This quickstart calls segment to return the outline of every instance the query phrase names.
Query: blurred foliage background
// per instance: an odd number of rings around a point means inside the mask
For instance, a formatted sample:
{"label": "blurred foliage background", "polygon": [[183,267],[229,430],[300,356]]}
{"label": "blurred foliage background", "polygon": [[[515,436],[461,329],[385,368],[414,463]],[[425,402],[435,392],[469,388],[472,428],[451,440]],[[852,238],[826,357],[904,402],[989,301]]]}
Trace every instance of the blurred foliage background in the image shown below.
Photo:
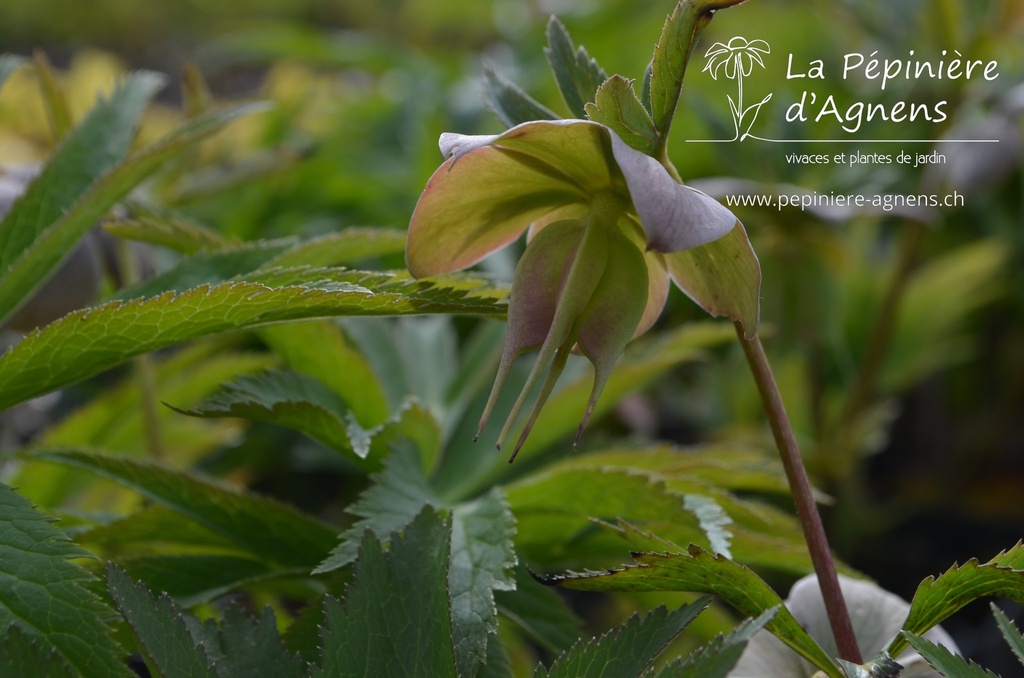
{"label": "blurred foliage background", "polygon": [[[974,556],[986,558],[1024,538],[1024,145],[1024,3],[1019,0],[755,0],[715,16],[694,55],[670,154],[683,177],[710,192],[775,191],[780,183],[823,193],[960,192],[966,205],[926,214],[738,210],[763,265],[762,331],[813,476],[835,502],[825,511],[835,548],[845,561],[907,599],[921,579]],[[384,0],[277,0],[153,3],[124,0],[7,0],[0,9],[0,52],[45,54],[61,72],[74,117],[127,69],[153,68],[180,84],[191,67],[202,73],[212,100],[268,99],[274,109],[249,119],[203,148],[205,172],[173,186],[163,198],[175,209],[233,239],[322,234],[361,224],[403,229],[425,181],[440,161],[435,139],[442,132],[491,133],[501,130],[482,99],[482,64],[489,63],[551,109],[565,113],[543,59],[544,23],[554,12],[607,71],[641,79],[670,4],[601,0]],[[865,124],[863,138],[999,137],[1000,144],[947,147],[947,164],[925,168],[787,164],[785,154],[806,147],[753,141],[729,144],[686,143],[729,134],[725,97],[736,85],[701,72],[706,47],[736,35],[767,40],[773,49],[748,86],[759,95],[773,91],[776,102],[796,100],[806,83],[785,79],[787,54],[799,65],[821,58],[834,73],[847,51],[897,56],[957,49],[966,57],[999,62],[998,79],[900,83],[884,96],[924,102],[948,100],[946,123]],[[602,425],[605,435],[630,435],[686,442],[743,438],[767,444],[759,402],[738,347],[721,346],[699,363],[681,366],[622,403]],[[226,423],[209,437],[204,465],[245,475],[251,484],[307,507],[328,502],[337,485],[317,472],[303,473],[303,442],[276,428]],[[10,78],[0,99],[0,163],[14,165],[43,160],[54,139],[34,77],[26,70]],[[902,291],[891,314],[891,336],[866,399],[851,413],[849,403],[895,278]],[[946,624],[969,657],[999,646],[983,605]],[[182,116],[179,89],[167,87],[144,121],[142,137],[154,139]],[[36,421],[4,422],[4,445],[19,444],[86,395],[74,391]],[[879,99],[871,83],[832,77],[813,86],[843,102]],[[783,105],[767,105],[755,128],[762,137],[790,138]],[[674,293],[661,328],[700,318],[698,309]],[[500,254],[484,267],[508,277],[514,258]],[[281,448],[301,450],[283,462]],[[1000,671],[999,657],[982,663]]]}

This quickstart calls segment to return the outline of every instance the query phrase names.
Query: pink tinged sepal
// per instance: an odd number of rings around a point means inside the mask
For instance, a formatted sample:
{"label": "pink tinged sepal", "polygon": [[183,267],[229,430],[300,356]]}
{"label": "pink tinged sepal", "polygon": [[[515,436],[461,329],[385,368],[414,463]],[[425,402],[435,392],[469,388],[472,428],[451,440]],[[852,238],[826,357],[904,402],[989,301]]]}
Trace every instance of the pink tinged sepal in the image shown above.
{"label": "pink tinged sepal", "polygon": [[718,202],[703,193],[677,183],[656,160],[628,146],[611,129],[589,120],[530,121],[493,136],[441,135],[440,148],[448,158],[429,180],[411,219],[406,254],[408,269],[416,277],[442,274],[469,267],[493,251],[509,244],[532,224],[584,216],[596,194],[615,193],[632,208],[647,237],[647,248],[667,253],[697,247],[726,235],[736,222],[734,216]]}
{"label": "pink tinged sepal", "polygon": [[548,371],[537,400],[518,440],[510,462],[525,442],[574,345],[593,363],[595,370],[594,386],[577,437],[583,431],[616,361],[639,324],[648,301],[648,277],[643,252],[618,229],[586,220],[553,223],[541,231],[530,242],[517,268],[509,304],[509,329],[498,374],[479,426],[483,429],[516,357],[528,350],[540,347],[535,363],[498,439],[499,448],[543,372]]}

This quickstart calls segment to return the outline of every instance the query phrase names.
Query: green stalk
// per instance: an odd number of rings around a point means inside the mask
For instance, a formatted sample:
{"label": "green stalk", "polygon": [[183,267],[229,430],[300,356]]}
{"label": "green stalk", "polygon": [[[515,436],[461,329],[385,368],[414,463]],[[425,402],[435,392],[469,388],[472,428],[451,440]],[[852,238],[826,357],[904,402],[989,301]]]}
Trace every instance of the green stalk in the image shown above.
{"label": "green stalk", "polygon": [[857,664],[863,663],[846,604],[840,588],[834,562],[809,480],[800,453],[799,448],[768,360],[758,336],[747,339],[740,323],[735,323],[736,330],[759,391],[791,490],[821,591],[830,623],[841,658]]}

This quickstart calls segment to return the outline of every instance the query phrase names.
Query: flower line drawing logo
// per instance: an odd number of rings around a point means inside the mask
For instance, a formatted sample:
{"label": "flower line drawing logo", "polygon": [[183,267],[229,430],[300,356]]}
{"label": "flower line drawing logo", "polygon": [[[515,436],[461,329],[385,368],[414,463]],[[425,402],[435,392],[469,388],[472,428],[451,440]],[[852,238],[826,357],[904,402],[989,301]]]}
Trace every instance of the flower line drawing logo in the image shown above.
{"label": "flower line drawing logo", "polygon": [[738,90],[736,100],[727,95],[734,124],[735,133],[733,138],[727,141],[741,141],[750,136],[750,131],[762,106],[772,98],[771,92],[760,101],[744,108],[743,101],[743,83],[744,77],[751,75],[755,63],[762,68],[766,68],[761,55],[770,53],[770,47],[766,41],[759,39],[749,41],[741,36],[735,36],[726,43],[716,42],[704,53],[707,62],[702,72],[709,72],[715,81],[721,71],[728,80],[736,79]]}

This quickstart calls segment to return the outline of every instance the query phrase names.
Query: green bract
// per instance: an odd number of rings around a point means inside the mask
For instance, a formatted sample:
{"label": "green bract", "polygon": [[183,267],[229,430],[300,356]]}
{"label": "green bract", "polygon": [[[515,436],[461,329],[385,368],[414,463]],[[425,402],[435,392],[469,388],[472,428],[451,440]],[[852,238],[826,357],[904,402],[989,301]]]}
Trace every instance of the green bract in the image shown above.
{"label": "green bract", "polygon": [[530,229],[530,240],[515,273],[509,304],[509,329],[497,378],[480,424],[482,431],[515,358],[525,351],[540,348],[537,360],[498,440],[499,447],[541,373],[554,360],[537,403],[516,446],[517,453],[575,345],[595,366],[595,382],[579,431],[584,428],[614,364],[628,341],[653,325],[665,303],[670,278],[686,264],[672,254],[709,243],[729,233],[738,222],[732,213],[709,196],[676,182],[659,162],[627,145],[609,128],[587,120],[530,121],[493,136],[441,135],[440,148],[448,158],[429,180],[412,216],[406,250],[407,267],[415,277],[444,274],[469,267]]}

